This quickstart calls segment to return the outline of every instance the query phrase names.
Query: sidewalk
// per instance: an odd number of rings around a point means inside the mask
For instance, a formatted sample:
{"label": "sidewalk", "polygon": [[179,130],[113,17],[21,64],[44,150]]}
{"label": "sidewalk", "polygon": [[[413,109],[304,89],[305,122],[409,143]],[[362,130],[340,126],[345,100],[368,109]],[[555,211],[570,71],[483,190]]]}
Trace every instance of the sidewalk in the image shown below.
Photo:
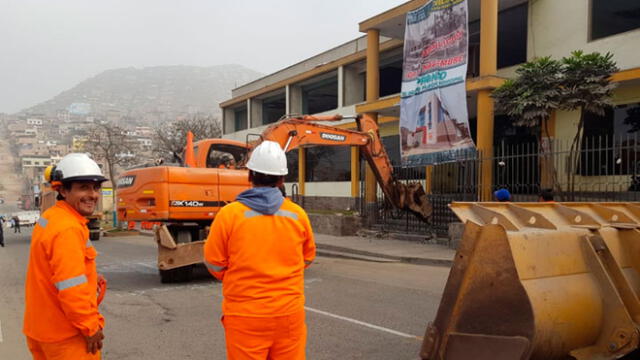
{"label": "sidewalk", "polygon": [[336,257],[378,262],[399,262],[423,265],[428,265],[451,266],[455,255],[455,250],[449,248],[441,245],[420,243],[411,241],[388,239],[382,239],[370,237],[348,236],[334,236],[322,234],[315,234],[315,239],[317,247],[317,254],[321,256]]}

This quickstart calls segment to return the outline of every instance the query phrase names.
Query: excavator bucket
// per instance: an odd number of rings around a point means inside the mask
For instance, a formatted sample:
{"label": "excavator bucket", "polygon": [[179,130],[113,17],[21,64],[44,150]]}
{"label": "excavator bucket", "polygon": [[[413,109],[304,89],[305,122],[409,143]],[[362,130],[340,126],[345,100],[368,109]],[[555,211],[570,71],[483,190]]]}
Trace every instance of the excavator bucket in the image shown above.
{"label": "excavator bucket", "polygon": [[401,198],[400,203],[402,204],[401,208],[406,209],[413,212],[421,218],[425,220],[431,217],[433,209],[425,191],[420,183],[410,183],[408,184],[399,184],[401,187],[400,194],[401,192]]}
{"label": "excavator bucket", "polygon": [[396,182],[394,186],[394,197],[393,201],[399,208],[408,210],[416,214],[417,216],[426,221],[432,216],[432,206],[428,199],[426,192],[420,183],[409,183],[407,184]]}
{"label": "excavator bucket", "polygon": [[454,261],[435,320],[428,325],[420,354],[422,359],[452,360],[597,359],[619,359],[639,348],[640,337],[640,203],[452,203],[451,208],[465,224],[465,230]]}

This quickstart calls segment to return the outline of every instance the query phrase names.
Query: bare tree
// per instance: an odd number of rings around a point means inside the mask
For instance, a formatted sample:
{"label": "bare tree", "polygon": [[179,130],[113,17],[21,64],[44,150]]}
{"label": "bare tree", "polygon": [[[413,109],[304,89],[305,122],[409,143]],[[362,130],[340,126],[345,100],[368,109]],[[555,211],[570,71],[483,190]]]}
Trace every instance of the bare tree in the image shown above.
{"label": "bare tree", "polygon": [[[114,124],[108,123],[97,123],[88,130],[87,140],[84,146],[85,150],[91,154],[97,160],[105,164],[107,168],[107,175],[115,189],[117,172],[117,167],[126,167],[132,164],[134,160],[136,148],[136,144],[126,135],[126,131],[122,128]],[[116,210],[116,196],[114,195],[112,199],[113,203],[113,209]]]}
{"label": "bare tree", "polygon": [[219,138],[222,134],[222,130],[218,119],[212,116],[195,115],[190,118],[176,121],[165,127],[160,127],[156,130],[153,150],[156,155],[168,161],[182,161],[181,154],[186,144],[186,135],[190,130],[194,136],[194,141],[211,138]]}

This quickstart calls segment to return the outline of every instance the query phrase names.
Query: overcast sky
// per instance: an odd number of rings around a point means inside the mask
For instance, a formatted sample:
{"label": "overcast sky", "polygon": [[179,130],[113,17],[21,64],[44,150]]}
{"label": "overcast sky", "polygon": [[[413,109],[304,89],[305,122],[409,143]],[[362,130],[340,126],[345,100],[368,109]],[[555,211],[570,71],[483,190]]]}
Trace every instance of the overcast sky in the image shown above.
{"label": "overcast sky", "polygon": [[236,63],[266,74],[274,72],[362,35],[358,30],[359,22],[401,4],[406,0],[131,0],[0,0],[0,112],[12,113],[46,100],[88,78],[108,69],[133,66],[186,65],[208,66]]}

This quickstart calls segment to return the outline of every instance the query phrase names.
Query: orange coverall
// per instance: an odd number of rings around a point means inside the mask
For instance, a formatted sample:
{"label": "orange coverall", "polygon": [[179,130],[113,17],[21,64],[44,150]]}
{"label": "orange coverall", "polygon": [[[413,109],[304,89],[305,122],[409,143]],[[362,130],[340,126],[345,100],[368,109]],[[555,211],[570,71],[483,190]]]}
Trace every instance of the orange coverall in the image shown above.
{"label": "orange coverall", "polygon": [[297,360],[305,358],[306,333],[304,306],[304,270],[315,258],[315,245],[311,226],[307,215],[302,208],[286,198],[277,212],[272,215],[264,215],[237,201],[222,208],[215,218],[204,247],[205,263],[212,274],[223,282],[222,320],[225,330],[228,360],[248,359],[274,359]]}
{"label": "orange coverall", "polygon": [[43,213],[33,231],[26,282],[26,303],[23,332],[27,337],[28,346],[35,360],[67,360],[100,359],[100,352],[93,354],[87,353],[84,336],[91,336],[104,327],[104,319],[98,310],[96,293],[97,289],[97,276],[95,260],[97,253],[90,240],[85,218],[64,201],[58,201],[55,205]]}

